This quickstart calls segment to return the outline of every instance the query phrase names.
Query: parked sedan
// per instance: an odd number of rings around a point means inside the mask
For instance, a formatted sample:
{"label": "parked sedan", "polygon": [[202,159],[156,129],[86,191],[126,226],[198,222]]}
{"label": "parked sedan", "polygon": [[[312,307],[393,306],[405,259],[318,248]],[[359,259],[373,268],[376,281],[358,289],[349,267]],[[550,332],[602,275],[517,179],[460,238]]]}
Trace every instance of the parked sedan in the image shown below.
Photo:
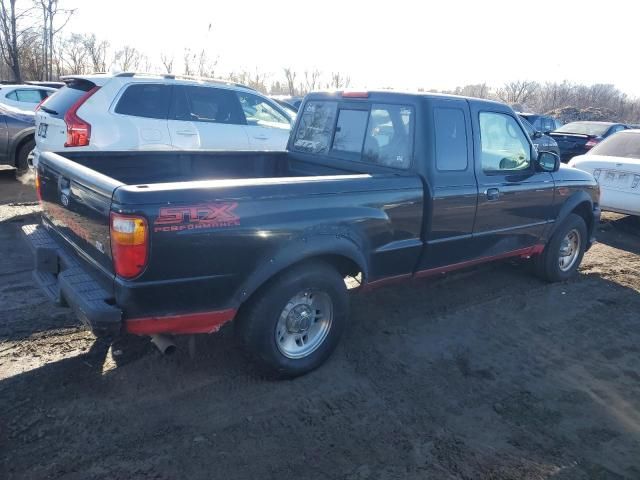
{"label": "parked sedan", "polygon": [[0,104],[0,164],[3,164],[15,167],[18,175],[25,173],[28,169],[28,164],[29,158],[35,146],[34,136],[35,124],[35,120],[34,113],[29,110],[22,110],[6,105]]}
{"label": "parked sedan", "polygon": [[549,136],[534,128],[524,117],[520,116],[523,125],[527,133],[531,139],[533,144],[537,151],[548,151],[560,156],[560,151],[558,146],[555,140]]}
{"label": "parked sedan", "polygon": [[627,130],[611,136],[597,145],[586,154],[575,157],[569,162],[569,166],[592,173],[599,183],[601,190],[600,203],[601,209],[625,214],[640,215],[640,130]]}
{"label": "parked sedan", "polygon": [[579,121],[569,123],[550,133],[559,146],[562,162],[566,163],[575,156],[584,154],[603,140],[613,134],[628,128],[626,125],[618,123],[591,121]]}
{"label": "parked sedan", "polygon": [[531,113],[525,113],[519,112],[518,115],[522,118],[526,119],[533,127],[536,130],[542,132],[546,134],[559,128],[562,126],[562,122],[548,115],[544,115]]}
{"label": "parked sedan", "polygon": [[6,105],[23,110],[28,110],[35,111],[37,105],[57,91],[55,88],[25,84],[23,85],[2,85],[0,88],[0,104]]}

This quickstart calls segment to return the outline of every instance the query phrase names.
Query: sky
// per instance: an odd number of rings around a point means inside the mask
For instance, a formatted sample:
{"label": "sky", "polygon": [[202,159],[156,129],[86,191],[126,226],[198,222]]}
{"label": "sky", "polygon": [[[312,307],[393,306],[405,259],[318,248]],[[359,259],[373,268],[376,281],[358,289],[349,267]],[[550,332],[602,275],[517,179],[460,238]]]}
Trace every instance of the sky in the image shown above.
{"label": "sky", "polygon": [[218,58],[217,76],[244,69],[270,73],[269,81],[283,78],[282,67],[290,67],[300,72],[316,68],[326,73],[338,71],[350,75],[352,88],[449,89],[467,84],[485,82],[494,87],[510,80],[563,81],[586,83],[612,83],[630,95],[640,97],[640,63],[637,58],[639,6],[635,2],[607,4],[601,0],[527,1],[518,0],[438,1],[392,1],[324,0],[320,2],[272,0],[183,0],[179,1],[147,0],[61,0],[61,7],[78,9],[66,28],[66,33],[94,33],[116,47],[127,44],[137,47],[159,66],[161,52],[174,55],[176,64],[180,64],[184,48],[199,50],[204,47],[211,58]]}

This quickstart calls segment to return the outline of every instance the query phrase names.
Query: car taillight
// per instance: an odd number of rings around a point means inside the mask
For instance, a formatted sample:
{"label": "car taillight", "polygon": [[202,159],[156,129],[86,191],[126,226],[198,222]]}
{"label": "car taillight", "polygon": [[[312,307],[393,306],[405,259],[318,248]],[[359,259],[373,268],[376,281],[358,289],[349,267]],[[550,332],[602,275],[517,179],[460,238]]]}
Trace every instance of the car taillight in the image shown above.
{"label": "car taillight", "polygon": [[42,202],[41,185],[40,177],[36,169],[35,175],[35,179],[34,179],[36,194],[39,202]]}
{"label": "car taillight", "polygon": [[91,133],[91,125],[77,115],[77,110],[101,87],[95,86],[88,91],[75,103],[70,107],[64,116],[64,120],[67,127],[67,139],[64,145],[66,147],[72,147],[85,146],[89,145]]}
{"label": "car taillight", "polygon": [[110,229],[111,249],[115,272],[119,276],[129,279],[140,275],[146,266],[148,249],[148,229],[146,220],[139,216],[125,215],[112,212],[110,218]]}
{"label": "car taillight", "polygon": [[590,139],[585,143],[585,147],[587,148],[591,148],[598,144],[600,140],[593,138],[591,139]]}

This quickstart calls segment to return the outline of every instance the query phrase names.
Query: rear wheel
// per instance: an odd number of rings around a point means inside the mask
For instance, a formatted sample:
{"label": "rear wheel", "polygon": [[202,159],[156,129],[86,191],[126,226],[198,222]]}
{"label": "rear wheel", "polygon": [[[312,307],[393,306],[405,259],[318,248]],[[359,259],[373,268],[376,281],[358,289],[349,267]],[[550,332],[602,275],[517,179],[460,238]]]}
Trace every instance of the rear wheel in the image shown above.
{"label": "rear wheel", "polygon": [[33,151],[35,147],[35,140],[31,138],[23,143],[18,149],[16,153],[16,162],[15,160],[16,174],[17,176],[21,176],[28,172],[30,167],[30,160]]}
{"label": "rear wheel", "polygon": [[281,377],[294,377],[308,372],[320,366],[329,356],[337,344],[347,324],[348,312],[348,297],[344,280],[340,274],[330,266],[318,261],[297,266],[272,279],[243,310],[238,321],[237,332],[245,348],[259,366],[271,374]]}
{"label": "rear wheel", "polygon": [[542,253],[533,260],[536,273],[542,278],[551,282],[563,281],[569,279],[577,272],[585,251],[587,239],[587,229],[584,219],[576,214],[570,214],[555,232]]}

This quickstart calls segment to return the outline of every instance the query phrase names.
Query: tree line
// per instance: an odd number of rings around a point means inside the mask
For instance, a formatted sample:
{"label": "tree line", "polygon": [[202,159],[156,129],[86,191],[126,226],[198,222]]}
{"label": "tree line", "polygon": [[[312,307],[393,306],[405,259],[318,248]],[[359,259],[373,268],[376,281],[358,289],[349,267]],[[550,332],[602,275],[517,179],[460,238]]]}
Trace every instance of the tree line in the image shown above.
{"label": "tree line", "polygon": [[[341,72],[324,73],[315,67],[299,71],[287,66],[277,73],[264,72],[257,69],[242,69],[224,74],[219,73],[219,58],[211,56],[206,48],[185,47],[179,57],[162,51],[154,58],[130,45],[114,46],[108,40],[97,38],[95,34],[66,33],[64,29],[76,10],[61,8],[59,0],[0,0],[0,75],[2,80],[20,83],[24,80],[55,80],[64,75],[111,71],[140,71],[213,77],[244,84],[268,94],[301,95],[314,90],[349,88],[352,84],[350,76]],[[520,110],[541,113],[551,113],[566,121],[585,119],[607,120],[640,123],[640,99],[630,97],[611,84],[583,85],[566,81],[541,83],[527,80],[509,81],[500,87],[493,87],[484,83],[467,85],[440,92],[502,101]]]}

